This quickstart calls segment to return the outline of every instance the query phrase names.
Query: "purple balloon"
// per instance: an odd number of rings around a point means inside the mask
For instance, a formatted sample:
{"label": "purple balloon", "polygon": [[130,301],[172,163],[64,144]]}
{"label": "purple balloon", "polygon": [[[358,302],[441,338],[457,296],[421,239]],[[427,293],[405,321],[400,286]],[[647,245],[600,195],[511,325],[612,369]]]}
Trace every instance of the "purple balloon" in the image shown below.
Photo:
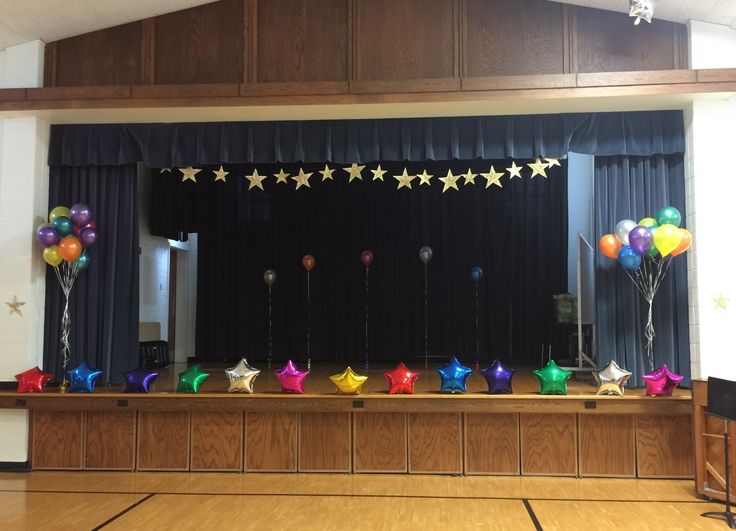
{"label": "purple balloon", "polygon": [[92,211],[88,205],[80,203],[77,203],[71,207],[70,212],[70,217],[74,226],[81,228],[87,225],[92,221],[93,217]]}
{"label": "purple balloon", "polygon": [[79,239],[81,243],[85,248],[91,246],[96,242],[97,236],[97,231],[93,228],[89,227],[82,230],[79,235]]}
{"label": "purple balloon", "polygon": [[60,236],[56,230],[54,229],[52,225],[48,223],[43,223],[37,230],[37,237],[42,246],[46,248],[53,246],[58,244],[60,240]]}
{"label": "purple balloon", "polygon": [[651,246],[653,241],[653,236],[649,228],[642,226],[637,226],[633,228],[629,234],[629,245],[634,252],[640,255],[645,254]]}
{"label": "purple balloon", "polygon": [[148,393],[150,384],[160,375],[159,371],[142,368],[138,368],[125,373],[125,386],[123,392],[126,393]]}
{"label": "purple balloon", "polygon": [[505,367],[497,358],[491,366],[483,370],[482,373],[488,384],[489,394],[512,394],[512,380],[515,370]]}

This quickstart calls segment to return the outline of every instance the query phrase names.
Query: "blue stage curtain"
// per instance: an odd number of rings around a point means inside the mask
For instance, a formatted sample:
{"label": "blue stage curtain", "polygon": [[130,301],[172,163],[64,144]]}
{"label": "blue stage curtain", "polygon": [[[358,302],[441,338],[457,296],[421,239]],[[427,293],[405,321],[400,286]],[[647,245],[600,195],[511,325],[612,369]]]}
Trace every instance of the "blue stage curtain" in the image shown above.
{"label": "blue stage curtain", "polygon": [[[93,210],[98,229],[98,242],[87,250],[92,260],[90,267],[79,276],[70,296],[72,353],[69,370],[86,360],[93,366],[104,372],[99,382],[122,381],[123,373],[136,367],[138,362],[139,246],[137,191],[137,170],[135,165],[124,166],[52,167],[49,182],[49,209],[59,205],[71,206],[77,202],[89,204]],[[54,272],[47,266],[44,336],[44,369],[55,374],[55,381],[60,382],[63,375],[59,339],[64,297]]]}
{"label": "blue stage curtain", "polygon": [[[619,220],[628,218],[637,221],[645,217],[654,216],[661,207],[671,205],[679,209],[685,220],[685,191],[683,154],[672,155],[595,157],[594,215],[596,236],[612,232],[615,225]],[[644,350],[643,328],[646,321],[646,305],[631,281],[617,262],[596,252],[596,300],[599,367],[603,367],[612,359],[633,373],[630,385],[643,386],[642,374],[650,371]],[[675,372],[686,376],[683,385],[690,386],[690,362],[688,316],[687,259],[684,255],[674,258],[667,277],[660,288],[654,302],[654,322],[656,335],[654,353],[655,368],[665,363]]]}

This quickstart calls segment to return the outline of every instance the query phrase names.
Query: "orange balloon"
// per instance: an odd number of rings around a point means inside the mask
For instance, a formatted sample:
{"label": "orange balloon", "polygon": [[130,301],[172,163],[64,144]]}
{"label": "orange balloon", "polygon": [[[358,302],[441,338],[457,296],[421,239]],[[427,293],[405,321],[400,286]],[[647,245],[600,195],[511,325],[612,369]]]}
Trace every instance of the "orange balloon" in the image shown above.
{"label": "orange balloon", "polygon": [[680,243],[677,248],[673,251],[671,253],[672,256],[677,256],[686,252],[690,248],[692,240],[692,236],[690,232],[686,229],[680,228],[679,230],[682,237]]}
{"label": "orange balloon", "polygon": [[58,245],[58,254],[68,263],[70,263],[77,259],[81,254],[82,250],[82,246],[77,237],[71,235],[62,239]]}
{"label": "orange balloon", "polygon": [[600,252],[609,258],[613,259],[617,259],[622,246],[621,242],[612,234],[605,234],[599,239],[599,243],[598,245]]}
{"label": "orange balloon", "polygon": [[312,255],[308,254],[302,258],[302,265],[307,272],[309,272],[314,268],[315,264],[315,259]]}

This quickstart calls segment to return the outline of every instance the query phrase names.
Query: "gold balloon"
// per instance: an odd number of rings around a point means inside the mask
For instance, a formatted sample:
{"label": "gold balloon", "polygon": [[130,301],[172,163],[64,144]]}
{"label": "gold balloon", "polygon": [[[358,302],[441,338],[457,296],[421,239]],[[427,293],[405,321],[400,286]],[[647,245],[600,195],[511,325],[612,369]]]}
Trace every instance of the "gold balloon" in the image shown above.
{"label": "gold balloon", "polygon": [[670,224],[665,224],[659,227],[658,227],[654,235],[654,245],[664,258],[678,247],[682,238],[682,235],[677,226]]}
{"label": "gold balloon", "polygon": [[59,253],[59,249],[58,246],[54,245],[43,250],[43,257],[46,262],[50,265],[54,267],[58,267],[61,263],[63,259]]}
{"label": "gold balloon", "polygon": [[58,206],[51,210],[49,217],[49,222],[52,223],[58,217],[65,217],[70,218],[71,214],[69,208],[64,206]]}
{"label": "gold balloon", "polygon": [[657,226],[657,222],[654,218],[648,217],[641,219],[638,223],[639,226],[647,227],[648,228],[655,227]]}
{"label": "gold balloon", "polygon": [[331,381],[335,384],[340,394],[358,394],[362,386],[367,380],[368,376],[358,375],[348,366],[343,372],[329,377]]}

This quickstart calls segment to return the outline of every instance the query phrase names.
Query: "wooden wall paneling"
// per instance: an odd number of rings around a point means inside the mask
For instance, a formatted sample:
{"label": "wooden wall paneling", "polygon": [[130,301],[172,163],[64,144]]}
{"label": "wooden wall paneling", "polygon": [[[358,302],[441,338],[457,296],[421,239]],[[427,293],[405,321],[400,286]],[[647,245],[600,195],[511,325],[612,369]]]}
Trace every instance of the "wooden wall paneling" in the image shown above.
{"label": "wooden wall paneling", "polygon": [[132,410],[117,410],[113,411],[89,411],[85,412],[84,447],[84,469],[121,470],[133,470],[135,466],[136,434],[136,412]]}
{"label": "wooden wall paneling", "polygon": [[44,81],[43,86],[47,87],[56,86],[57,62],[57,42],[46,43],[44,50]]}
{"label": "wooden wall paneling", "polygon": [[141,83],[141,45],[142,23],[138,21],[61,40],[55,43],[56,61],[47,67],[51,70],[55,69],[55,86],[133,85]]}
{"label": "wooden wall paneling", "polygon": [[463,472],[463,443],[461,431],[462,418],[460,413],[410,413],[408,417],[409,425],[409,473],[432,473],[459,474]]}
{"label": "wooden wall paneling", "polygon": [[636,419],[637,475],[641,478],[688,478],[693,477],[693,450],[692,417],[688,415],[638,415]]}
{"label": "wooden wall paneling", "polygon": [[455,78],[456,37],[457,25],[455,2],[447,0],[355,0],[356,34],[355,44],[356,80],[399,80],[429,78]]}
{"label": "wooden wall paneling", "polygon": [[203,470],[214,471],[241,471],[243,467],[243,411],[192,411],[191,416],[191,432],[190,469],[199,471]]}
{"label": "wooden wall paneling", "polygon": [[299,414],[295,412],[277,412],[246,412],[245,417],[245,471],[278,472],[297,471],[297,449]]}
{"label": "wooden wall paneling", "polygon": [[298,468],[300,472],[351,472],[351,424],[351,413],[343,412],[334,413],[310,412],[300,413],[299,426],[299,447]]}
{"label": "wooden wall paneling", "polygon": [[243,43],[244,47],[243,58],[244,63],[243,68],[243,77],[242,81],[245,83],[255,83],[257,80],[257,12],[258,0],[243,0],[243,19],[244,38]]}
{"label": "wooden wall paneling", "polygon": [[188,470],[189,466],[190,434],[190,413],[186,411],[139,411],[138,418],[137,470]]}
{"label": "wooden wall paneling", "polygon": [[140,47],[141,53],[141,58],[140,62],[141,66],[140,83],[146,85],[151,85],[155,83],[155,38],[156,22],[154,18],[141,20],[142,25],[141,30],[141,43]]}
{"label": "wooden wall paneling", "polygon": [[578,426],[579,470],[580,476],[607,477],[636,477],[635,423],[633,415],[614,415],[580,414],[578,418]]}
{"label": "wooden wall paneling", "polygon": [[355,412],[353,416],[353,459],[355,472],[407,472],[408,468],[407,451],[407,419],[405,413],[387,413]]}
{"label": "wooden wall paneling", "polygon": [[55,411],[33,410],[32,415],[32,422],[31,435],[32,439],[31,452],[31,463],[32,469],[81,469],[83,465],[82,455],[83,425],[83,411]]}
{"label": "wooden wall paneling", "polygon": [[203,83],[240,83],[243,79],[244,27],[243,0],[223,0],[161,16],[155,18],[155,83],[160,84]]}
{"label": "wooden wall paneling", "polygon": [[576,414],[552,414],[521,414],[520,428],[521,438],[521,475],[577,476],[577,451]]}
{"label": "wooden wall paneling", "polygon": [[541,74],[560,74],[565,72],[564,17],[563,4],[543,0],[496,0],[492,3],[485,0],[466,0],[463,26],[464,34],[463,76],[487,76]]}
{"label": "wooden wall paneling", "polygon": [[465,436],[464,468],[467,475],[487,474],[492,475],[518,475],[520,471],[519,432],[519,414],[500,414],[466,413],[464,422]]}

